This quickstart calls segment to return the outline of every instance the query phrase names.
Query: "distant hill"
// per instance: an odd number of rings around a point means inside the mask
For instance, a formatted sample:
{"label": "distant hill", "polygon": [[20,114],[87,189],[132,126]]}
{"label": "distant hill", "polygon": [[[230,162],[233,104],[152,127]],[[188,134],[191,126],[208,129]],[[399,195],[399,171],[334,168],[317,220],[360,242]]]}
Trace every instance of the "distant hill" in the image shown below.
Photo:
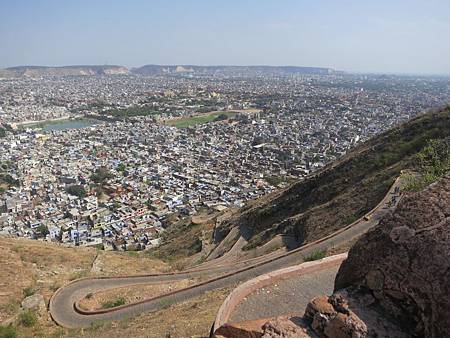
{"label": "distant hill", "polygon": [[52,76],[110,75],[121,74],[131,74],[147,76],[156,75],[192,73],[207,75],[221,74],[226,75],[244,75],[248,76],[255,75],[279,75],[302,74],[320,75],[335,74],[334,70],[329,68],[309,67],[283,66],[208,66],[186,65],[145,65],[140,67],[129,69],[123,66],[115,65],[76,65],[72,66],[51,67],[45,66],[17,66],[4,69],[0,69],[0,78],[20,77],[25,76],[31,77]]}
{"label": "distant hill", "polygon": [[0,69],[0,78],[8,78],[15,77],[17,76],[15,72],[13,71],[12,71],[5,69]]}
{"label": "distant hill", "polygon": [[309,67],[283,66],[206,66],[184,65],[146,65],[141,67],[130,69],[133,74],[147,75],[172,74],[190,72],[200,74],[218,74],[218,73],[234,75],[244,75],[267,74],[281,75],[296,74],[320,74],[322,75],[331,74],[335,72],[334,70],[329,68]]}
{"label": "distant hill", "polygon": [[8,77],[17,77],[26,76],[30,77],[51,76],[70,76],[93,75],[104,75],[125,74],[129,74],[129,71],[126,67],[114,65],[75,65],[73,66],[52,67],[42,66],[20,66],[7,68],[0,71],[0,77],[4,74]]}

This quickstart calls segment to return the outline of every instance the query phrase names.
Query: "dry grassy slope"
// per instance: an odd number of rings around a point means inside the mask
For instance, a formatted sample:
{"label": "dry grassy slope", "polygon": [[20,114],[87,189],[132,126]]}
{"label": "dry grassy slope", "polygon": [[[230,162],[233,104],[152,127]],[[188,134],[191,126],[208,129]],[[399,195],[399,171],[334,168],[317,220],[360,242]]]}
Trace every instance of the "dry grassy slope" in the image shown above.
{"label": "dry grassy slope", "polygon": [[203,222],[192,222],[191,219],[182,219],[172,223],[163,234],[163,243],[158,248],[151,250],[151,255],[157,259],[161,259],[170,264],[174,269],[181,270],[203,259],[206,246],[206,244],[211,236],[214,225],[214,221],[210,218]]}
{"label": "dry grassy slope", "polygon": [[128,337],[156,338],[167,337],[192,337],[203,338],[208,337],[211,326],[215,319],[216,314],[219,308],[232,289],[232,287],[207,292],[201,296],[181,303],[173,304],[162,304],[162,309],[156,312],[137,316],[129,319],[96,325],[87,330],[66,330],[67,334],[63,337],[87,337],[91,338]]}
{"label": "dry grassy slope", "polygon": [[412,166],[413,157],[425,144],[428,139],[449,137],[450,133],[450,107],[435,111],[429,112],[402,125],[388,131],[362,144],[340,159],[321,170],[308,179],[295,183],[289,188],[250,203],[227,220],[215,226],[214,241],[218,244],[234,226],[243,225],[253,230],[247,249],[263,244],[277,234],[286,233],[297,236],[300,243],[320,238],[348,224],[371,209],[379,202],[401,170]]}
{"label": "dry grassy slope", "polygon": [[[0,325],[5,325],[11,321],[16,330],[18,337],[107,337],[115,336],[142,337],[164,337],[169,333],[176,337],[206,337],[219,307],[231,289],[214,290],[194,299],[178,304],[161,304],[161,310],[154,313],[145,314],[121,321],[95,325],[91,329],[77,330],[70,330],[59,327],[51,319],[48,313],[38,317],[37,323],[29,328],[19,324],[14,319],[20,311],[20,303],[25,298],[24,291],[29,287],[36,292],[42,294],[47,302],[57,288],[73,279],[84,276],[152,273],[168,271],[170,267],[161,261],[153,259],[142,253],[130,253],[106,252],[85,248],[68,248],[49,243],[30,240],[6,238],[0,237],[0,265],[2,269],[0,283]],[[178,283],[190,283],[193,281],[182,281]],[[96,268],[92,269],[93,264]]]}
{"label": "dry grassy slope", "polygon": [[[0,288],[0,323],[10,322],[20,311],[20,303],[25,297],[25,292],[32,290],[43,295],[47,302],[55,290],[71,280],[85,276],[132,274],[161,272],[169,270],[168,266],[161,261],[148,258],[149,256],[114,252],[100,252],[94,249],[82,248],[68,248],[45,242],[0,237],[0,265],[1,269]],[[29,329],[18,326],[19,336],[51,336],[50,333],[58,331],[56,324],[50,320],[50,316],[46,315],[39,318],[38,323]],[[97,269],[92,270],[94,259]]]}

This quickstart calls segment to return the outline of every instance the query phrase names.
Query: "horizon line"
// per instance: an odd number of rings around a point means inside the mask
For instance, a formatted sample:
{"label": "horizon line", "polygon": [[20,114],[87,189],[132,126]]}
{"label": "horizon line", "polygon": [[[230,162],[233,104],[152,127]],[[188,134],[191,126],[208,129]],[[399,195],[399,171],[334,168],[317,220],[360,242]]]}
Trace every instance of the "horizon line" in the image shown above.
{"label": "horizon line", "polygon": [[165,67],[182,66],[205,67],[276,67],[285,68],[289,67],[302,68],[312,68],[332,70],[337,73],[368,75],[385,75],[408,76],[414,76],[449,77],[450,73],[438,73],[416,72],[375,71],[349,70],[343,70],[328,66],[304,66],[288,64],[283,65],[277,64],[205,64],[183,63],[162,64],[156,63],[148,63],[138,66],[129,66],[117,64],[77,64],[55,65],[38,65],[34,64],[9,66],[0,68],[0,70],[5,70],[22,67],[51,68],[80,67],[123,67],[129,70],[141,68],[147,66],[160,66]]}

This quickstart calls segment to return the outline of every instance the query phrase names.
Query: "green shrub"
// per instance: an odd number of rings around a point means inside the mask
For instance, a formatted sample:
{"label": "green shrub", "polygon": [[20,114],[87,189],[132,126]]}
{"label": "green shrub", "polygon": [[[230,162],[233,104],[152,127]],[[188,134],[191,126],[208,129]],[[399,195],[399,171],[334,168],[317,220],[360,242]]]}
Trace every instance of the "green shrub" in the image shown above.
{"label": "green shrub", "polygon": [[35,313],[32,311],[28,310],[23,312],[19,315],[19,322],[22,326],[29,327],[34,326],[37,321],[37,317]]}
{"label": "green shrub", "polygon": [[348,217],[345,220],[345,224],[349,225],[350,224],[356,221],[357,219],[358,221],[358,216],[354,215],[352,215]]}
{"label": "green shrub", "polygon": [[198,238],[195,239],[195,240],[189,248],[189,249],[192,255],[193,254],[200,252],[201,252],[202,248],[202,241]]}
{"label": "green shrub", "polygon": [[17,337],[17,333],[15,328],[11,326],[0,326],[0,337],[3,338],[15,338]]}
{"label": "green shrub", "polygon": [[436,181],[445,175],[450,169],[450,147],[446,141],[437,139],[433,139],[428,141],[422,150],[416,155],[418,175],[408,175],[406,178],[406,190],[415,191],[421,190],[430,184]]}
{"label": "green shrub", "polygon": [[305,257],[304,256],[304,260],[305,262],[318,260],[324,258],[326,256],[326,252],[324,251],[318,250],[316,251]]}
{"label": "green shrub", "polygon": [[96,320],[96,321],[91,322],[90,327],[91,330],[95,331],[100,329],[103,328],[103,327],[105,323],[101,321]]}
{"label": "green shrub", "polygon": [[102,308],[106,309],[107,308],[111,308],[120,306],[125,304],[126,302],[126,300],[122,297],[120,297],[115,300],[107,301],[102,304]]}
{"label": "green shrub", "polygon": [[23,293],[25,297],[28,297],[34,294],[35,292],[35,291],[32,287],[28,287],[24,289],[23,288]]}
{"label": "green shrub", "polygon": [[84,270],[80,271],[79,271],[72,273],[70,277],[69,276],[69,281],[74,281],[72,280],[80,279],[86,276],[86,271]]}
{"label": "green shrub", "polygon": [[95,245],[95,248],[98,250],[104,250],[104,244],[103,243]]}

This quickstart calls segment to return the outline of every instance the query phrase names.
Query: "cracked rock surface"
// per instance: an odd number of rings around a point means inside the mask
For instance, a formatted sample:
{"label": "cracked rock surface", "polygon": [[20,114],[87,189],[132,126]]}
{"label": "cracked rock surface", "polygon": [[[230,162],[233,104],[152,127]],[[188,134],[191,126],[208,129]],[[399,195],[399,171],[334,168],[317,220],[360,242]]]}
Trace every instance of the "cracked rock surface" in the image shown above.
{"label": "cracked rock surface", "polygon": [[[335,281],[335,292],[333,296],[319,301],[330,305],[319,309],[311,302],[306,314],[312,320],[316,319],[317,332],[326,337],[387,337],[391,336],[428,337],[450,337],[450,174],[419,193],[411,193],[402,200],[393,214],[385,217],[378,226],[363,236],[351,249],[347,260],[342,264]],[[366,328],[353,317],[354,313],[365,324]],[[345,306],[339,307],[336,302],[336,296]],[[336,334],[338,331],[344,335]]]}

